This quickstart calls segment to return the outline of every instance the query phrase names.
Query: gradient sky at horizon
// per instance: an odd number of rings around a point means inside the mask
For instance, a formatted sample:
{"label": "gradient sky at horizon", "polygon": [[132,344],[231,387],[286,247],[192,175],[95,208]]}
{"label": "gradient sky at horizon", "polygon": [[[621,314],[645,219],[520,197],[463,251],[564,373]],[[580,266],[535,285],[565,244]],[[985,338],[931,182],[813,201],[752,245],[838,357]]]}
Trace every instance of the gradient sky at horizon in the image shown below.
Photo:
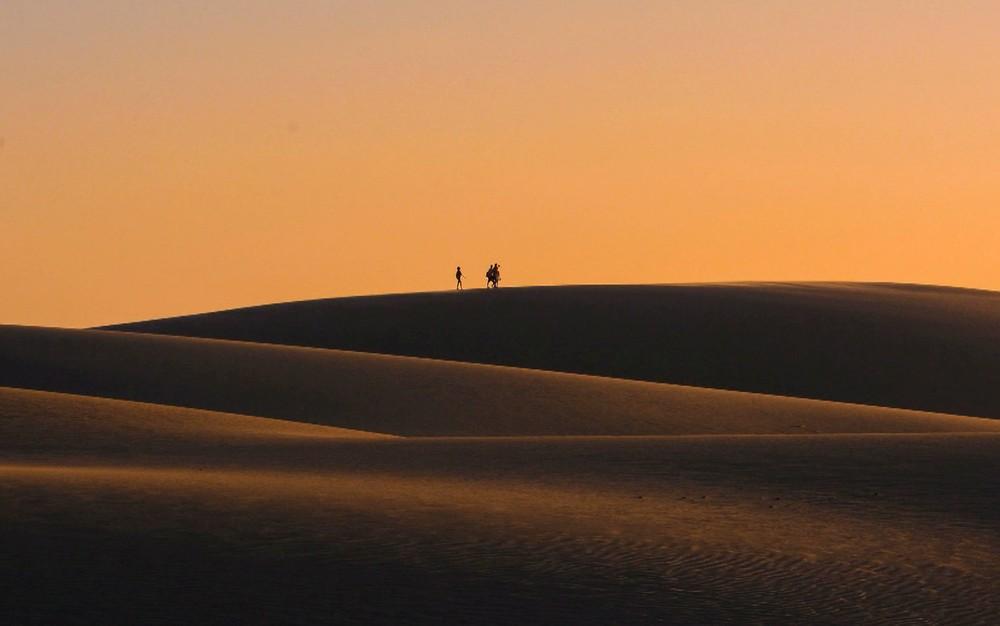
{"label": "gradient sky at horizon", "polygon": [[0,323],[84,326],[271,302],[353,294],[450,289],[455,265],[462,264],[473,287],[493,260],[502,262],[506,284],[697,282],[745,280],[867,280],[929,283],[999,289],[1000,169],[1000,4],[993,1],[596,1],[242,1],[136,3],[119,0],[7,0],[0,5],[0,276]]}

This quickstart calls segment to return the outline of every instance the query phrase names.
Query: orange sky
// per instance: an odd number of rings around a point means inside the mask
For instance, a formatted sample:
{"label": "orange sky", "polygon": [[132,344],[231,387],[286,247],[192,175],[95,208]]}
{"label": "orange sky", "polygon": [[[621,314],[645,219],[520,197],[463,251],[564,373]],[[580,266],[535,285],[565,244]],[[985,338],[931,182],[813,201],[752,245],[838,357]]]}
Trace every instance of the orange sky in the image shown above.
{"label": "orange sky", "polygon": [[340,295],[451,288],[454,265],[461,263],[475,285],[491,261],[503,263],[505,284],[672,282],[747,280],[888,280],[1000,288],[1000,36],[1000,4],[991,1],[544,1],[241,1],[136,3],[123,0],[4,0],[0,13],[0,322],[81,326],[270,302]]}

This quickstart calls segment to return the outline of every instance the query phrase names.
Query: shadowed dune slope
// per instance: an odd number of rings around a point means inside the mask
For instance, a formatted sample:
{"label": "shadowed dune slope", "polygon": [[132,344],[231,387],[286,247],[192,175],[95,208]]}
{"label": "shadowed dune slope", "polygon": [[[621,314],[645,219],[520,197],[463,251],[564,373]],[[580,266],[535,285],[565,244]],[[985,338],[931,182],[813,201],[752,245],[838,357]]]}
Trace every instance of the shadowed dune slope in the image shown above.
{"label": "shadowed dune slope", "polygon": [[381,433],[412,436],[651,435],[809,433],[1000,432],[1000,422],[992,420],[559,373],[404,357],[227,341],[183,338],[97,330],[66,330],[0,326],[0,385],[180,406],[311,423]]}
{"label": "shadowed dune slope", "polygon": [[417,356],[738,390],[1000,418],[1000,293],[913,285],[790,283],[657,286],[580,286],[504,289],[348,298],[281,304],[122,325],[113,328],[142,332],[230,339]]}

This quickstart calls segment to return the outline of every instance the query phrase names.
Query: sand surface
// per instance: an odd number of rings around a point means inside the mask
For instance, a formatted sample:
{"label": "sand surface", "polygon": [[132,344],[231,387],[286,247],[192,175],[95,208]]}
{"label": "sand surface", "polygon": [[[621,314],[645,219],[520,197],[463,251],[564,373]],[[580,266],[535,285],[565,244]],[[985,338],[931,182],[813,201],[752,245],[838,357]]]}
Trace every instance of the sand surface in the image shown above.
{"label": "sand surface", "polygon": [[[110,331],[0,327],[0,582],[3,623],[594,623],[993,623],[1000,610],[1000,422],[988,419],[462,362],[279,345]],[[925,322],[949,324],[970,311],[927,310]],[[850,294],[828,306],[857,310]]]}
{"label": "sand surface", "polygon": [[[962,434],[656,437],[381,438],[323,436],[298,439],[281,430],[270,436],[251,418],[252,437],[230,445],[190,445],[169,428],[150,437],[139,427],[115,450],[93,429],[78,429],[76,442],[54,442],[46,449],[6,442],[0,464],[5,588],[16,601],[6,609],[14,620],[99,622],[107,619],[152,621],[367,622],[607,623],[611,622],[877,622],[886,620],[985,623],[1000,609],[996,492],[1000,485],[1000,434]],[[149,414],[143,404],[99,401],[118,431],[131,419],[143,426]],[[82,410],[60,395],[39,422],[61,428],[78,413],[96,409],[88,398]],[[30,393],[30,398],[4,402],[4,419],[42,407],[48,394]]]}

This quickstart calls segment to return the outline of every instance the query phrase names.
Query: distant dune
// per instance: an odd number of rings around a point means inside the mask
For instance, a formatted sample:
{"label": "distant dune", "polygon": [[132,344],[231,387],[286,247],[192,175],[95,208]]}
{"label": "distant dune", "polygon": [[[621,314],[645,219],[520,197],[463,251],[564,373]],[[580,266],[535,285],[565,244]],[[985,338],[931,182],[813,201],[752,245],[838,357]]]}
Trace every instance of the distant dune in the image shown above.
{"label": "distant dune", "polygon": [[0,327],[0,385],[130,400],[290,420],[389,434],[414,436],[639,435],[957,432],[1000,432],[1000,421],[559,373],[361,353],[106,331]]}
{"label": "distant dune", "polygon": [[282,304],[116,326],[122,330],[310,346],[496,364],[615,377],[1000,418],[1000,293],[911,285],[828,283],[663,286],[579,286],[485,290],[348,298]]}
{"label": "distant dune", "polygon": [[[799,284],[509,289],[303,302],[129,325],[130,331],[0,327],[0,622],[14,624],[177,623],[549,624],[732,623],[993,623],[1000,612],[1000,419],[1000,294],[912,286]],[[931,407],[954,415],[893,407]]]}

